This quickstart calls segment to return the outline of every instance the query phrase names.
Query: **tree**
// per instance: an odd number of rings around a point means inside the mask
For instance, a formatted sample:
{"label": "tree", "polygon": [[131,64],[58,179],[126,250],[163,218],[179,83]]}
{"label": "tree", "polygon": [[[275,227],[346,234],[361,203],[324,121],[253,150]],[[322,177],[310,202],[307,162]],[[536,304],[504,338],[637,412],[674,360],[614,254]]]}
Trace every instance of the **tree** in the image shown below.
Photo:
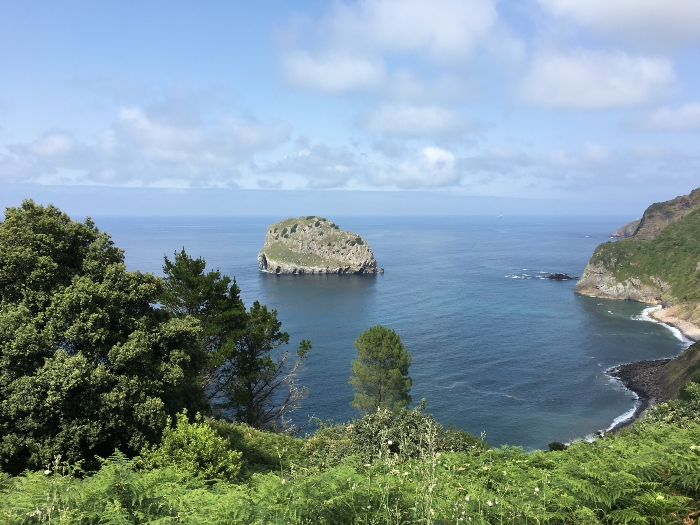
{"label": "tree", "polygon": [[289,342],[289,334],[281,331],[281,323],[277,318],[277,312],[257,302],[247,312],[240,296],[240,290],[235,282],[217,270],[205,273],[206,262],[201,258],[193,259],[183,249],[172,262],[165,258],[164,272],[165,290],[161,302],[166,310],[180,317],[194,317],[201,324],[203,336],[202,344],[210,355],[205,374],[208,395],[215,411],[231,419],[246,423],[253,427],[277,431],[294,430],[289,417],[290,413],[298,408],[306,395],[306,389],[297,387],[296,378],[311,346],[308,340],[301,341],[295,361],[291,362],[289,352],[278,350]]}
{"label": "tree", "polygon": [[126,271],[122,251],[116,248],[108,235],[99,231],[89,218],[83,223],[74,222],[54,206],[43,207],[25,200],[19,208],[7,208],[0,230],[0,468],[16,474],[27,468],[42,468],[58,456],[69,462],[85,461],[84,467],[95,466],[95,454],[106,458],[117,449],[132,456],[145,445],[159,440],[168,416],[187,408],[194,413],[208,408],[197,376],[205,357],[198,346],[199,327],[191,320],[175,319],[153,306],[162,292],[162,282],[151,274]]}
{"label": "tree", "polygon": [[165,256],[163,270],[165,276],[163,280],[164,285],[160,300],[163,309],[177,317],[183,318],[190,316],[198,322],[201,328],[201,345],[207,356],[207,360],[201,372],[206,393],[210,401],[220,397],[229,378],[223,366],[230,355],[235,351],[236,341],[244,331],[247,323],[245,306],[240,297],[240,290],[235,281],[215,270],[205,273],[206,263],[202,257],[195,259],[187,255],[184,247],[179,253],[175,252],[173,262]]}
{"label": "tree", "polygon": [[366,413],[374,412],[379,408],[385,408],[391,411],[395,411],[407,406],[411,400],[409,393],[412,383],[412,379],[408,375],[408,369],[411,363],[411,355],[405,348],[395,331],[380,325],[376,325],[362,333],[354,343],[357,350],[357,359],[352,361],[352,368],[353,374],[349,381],[355,390],[355,395],[350,405]]}

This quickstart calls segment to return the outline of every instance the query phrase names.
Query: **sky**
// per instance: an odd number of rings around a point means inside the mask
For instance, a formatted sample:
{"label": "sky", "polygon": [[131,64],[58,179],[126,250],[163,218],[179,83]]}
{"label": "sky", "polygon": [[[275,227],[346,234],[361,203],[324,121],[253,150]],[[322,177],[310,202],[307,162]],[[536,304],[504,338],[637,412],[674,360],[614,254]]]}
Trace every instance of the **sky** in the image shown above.
{"label": "sky", "polygon": [[70,213],[93,215],[486,215],[490,214],[621,215],[638,218],[649,204],[686,194],[700,185],[700,2],[696,0],[540,0],[172,1],[0,0],[0,207],[17,206],[23,198],[55,204]]}

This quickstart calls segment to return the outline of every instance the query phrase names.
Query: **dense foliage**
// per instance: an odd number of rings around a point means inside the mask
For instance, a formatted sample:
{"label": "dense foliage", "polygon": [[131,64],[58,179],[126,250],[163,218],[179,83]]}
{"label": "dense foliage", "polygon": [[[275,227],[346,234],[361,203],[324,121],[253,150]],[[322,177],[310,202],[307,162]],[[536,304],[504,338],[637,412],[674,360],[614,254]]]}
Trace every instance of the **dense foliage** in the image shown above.
{"label": "dense foliage", "polygon": [[387,409],[391,411],[406,407],[412,401],[409,393],[412,382],[408,374],[408,369],[411,363],[411,356],[402,343],[395,331],[380,325],[376,325],[363,332],[355,342],[358,358],[352,361],[352,375],[349,382],[356,391],[351,405],[365,413],[373,412],[379,409]]}
{"label": "dense foliage", "polygon": [[173,319],[153,306],[161,294],[162,284],[154,275],[127,271],[120,251],[89,219],[82,223],[74,222],[53,206],[43,207],[26,200],[19,208],[9,208],[0,227],[0,460],[3,471],[18,473],[27,468],[42,468],[56,457],[72,462],[110,455],[116,448],[130,455],[139,451],[146,443],[159,441],[167,416],[188,407],[192,413],[208,407],[198,377],[205,358],[196,342],[200,329],[189,319]]}
{"label": "dense foliage", "polygon": [[[482,444],[454,452],[438,450],[437,432],[426,416],[420,427],[422,447],[413,454],[394,453],[387,442],[362,443],[367,439],[350,431],[330,436],[327,426],[305,439],[258,431],[244,425],[208,421],[231,447],[243,451],[243,469],[234,481],[213,480],[191,475],[187,467],[174,465],[145,469],[143,460],[115,455],[104,460],[100,470],[87,477],[75,477],[69,468],[56,463],[46,472],[28,472],[21,476],[0,478],[0,521],[11,524],[51,522],[70,523],[312,523],[324,524],[509,523],[600,524],[604,523],[693,524],[700,513],[700,385],[690,384],[679,399],[655,408],[650,416],[616,436],[607,436],[592,443],[578,442],[561,452],[526,452],[518,448],[486,449]],[[331,455],[333,450],[352,450],[372,446],[371,460],[356,453]],[[365,423],[375,429],[376,420]]]}
{"label": "dense foliage", "polygon": [[164,309],[176,317],[197,319],[201,328],[201,346],[208,359],[201,372],[206,392],[215,413],[252,426],[277,431],[293,430],[289,414],[294,411],[305,396],[305,390],[296,386],[295,379],[311,347],[310,341],[305,340],[300,343],[295,360],[290,358],[289,352],[277,350],[289,342],[289,333],[281,331],[281,323],[277,318],[277,313],[256,301],[248,311],[240,297],[240,290],[235,281],[215,270],[205,273],[206,262],[202,258],[192,259],[183,248],[171,262],[166,256],[164,267],[164,290],[160,300]]}

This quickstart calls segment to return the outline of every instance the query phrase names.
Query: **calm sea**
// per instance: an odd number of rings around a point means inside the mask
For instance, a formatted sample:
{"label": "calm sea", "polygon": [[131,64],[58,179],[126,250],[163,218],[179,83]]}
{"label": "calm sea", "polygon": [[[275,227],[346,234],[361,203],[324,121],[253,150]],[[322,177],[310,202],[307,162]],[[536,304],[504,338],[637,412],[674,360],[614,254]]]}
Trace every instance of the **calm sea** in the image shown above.
{"label": "calm sea", "polygon": [[643,319],[644,304],[581,297],[573,293],[575,281],[561,282],[538,278],[545,272],[560,272],[579,277],[595,247],[626,220],[622,218],[543,218],[521,217],[408,218],[331,217],[340,227],[360,234],[369,242],[385,274],[369,276],[275,276],[258,271],[257,254],[263,242],[267,225],[284,217],[214,218],[96,218],[97,226],[111,234],[117,246],[125,250],[128,268],[161,274],[163,258],[184,247],[190,255],[205,257],[208,266],[236,278],[248,306],[256,299],[277,310],[284,329],[290,333],[292,351],[301,339],[311,339],[313,348],[301,379],[310,392],[297,420],[310,416],[344,422],[358,414],[348,405],[354,395],[348,383],[355,339],[367,328],[378,323],[395,329],[412,355],[413,400],[427,399],[427,409],[444,425],[454,425],[478,435],[484,432],[489,445],[519,445],[528,449],[545,448],[549,442],[583,438],[608,427],[634,407],[635,396],[603,373],[609,367],[626,362],[675,356],[686,346],[669,328]]}

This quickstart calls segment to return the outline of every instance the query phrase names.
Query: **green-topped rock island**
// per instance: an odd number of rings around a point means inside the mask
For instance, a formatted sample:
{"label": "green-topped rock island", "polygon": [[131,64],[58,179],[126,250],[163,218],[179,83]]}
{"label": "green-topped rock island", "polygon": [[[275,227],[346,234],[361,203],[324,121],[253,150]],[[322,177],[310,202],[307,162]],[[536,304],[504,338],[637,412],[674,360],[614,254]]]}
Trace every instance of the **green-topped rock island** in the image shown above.
{"label": "green-topped rock island", "polygon": [[369,244],[358,234],[340,229],[338,225],[324,218],[316,216],[303,216],[298,218],[289,218],[268,226],[264,245],[258,255],[258,261],[260,269],[269,273],[280,274],[370,274],[383,273],[383,269],[379,269]]}

